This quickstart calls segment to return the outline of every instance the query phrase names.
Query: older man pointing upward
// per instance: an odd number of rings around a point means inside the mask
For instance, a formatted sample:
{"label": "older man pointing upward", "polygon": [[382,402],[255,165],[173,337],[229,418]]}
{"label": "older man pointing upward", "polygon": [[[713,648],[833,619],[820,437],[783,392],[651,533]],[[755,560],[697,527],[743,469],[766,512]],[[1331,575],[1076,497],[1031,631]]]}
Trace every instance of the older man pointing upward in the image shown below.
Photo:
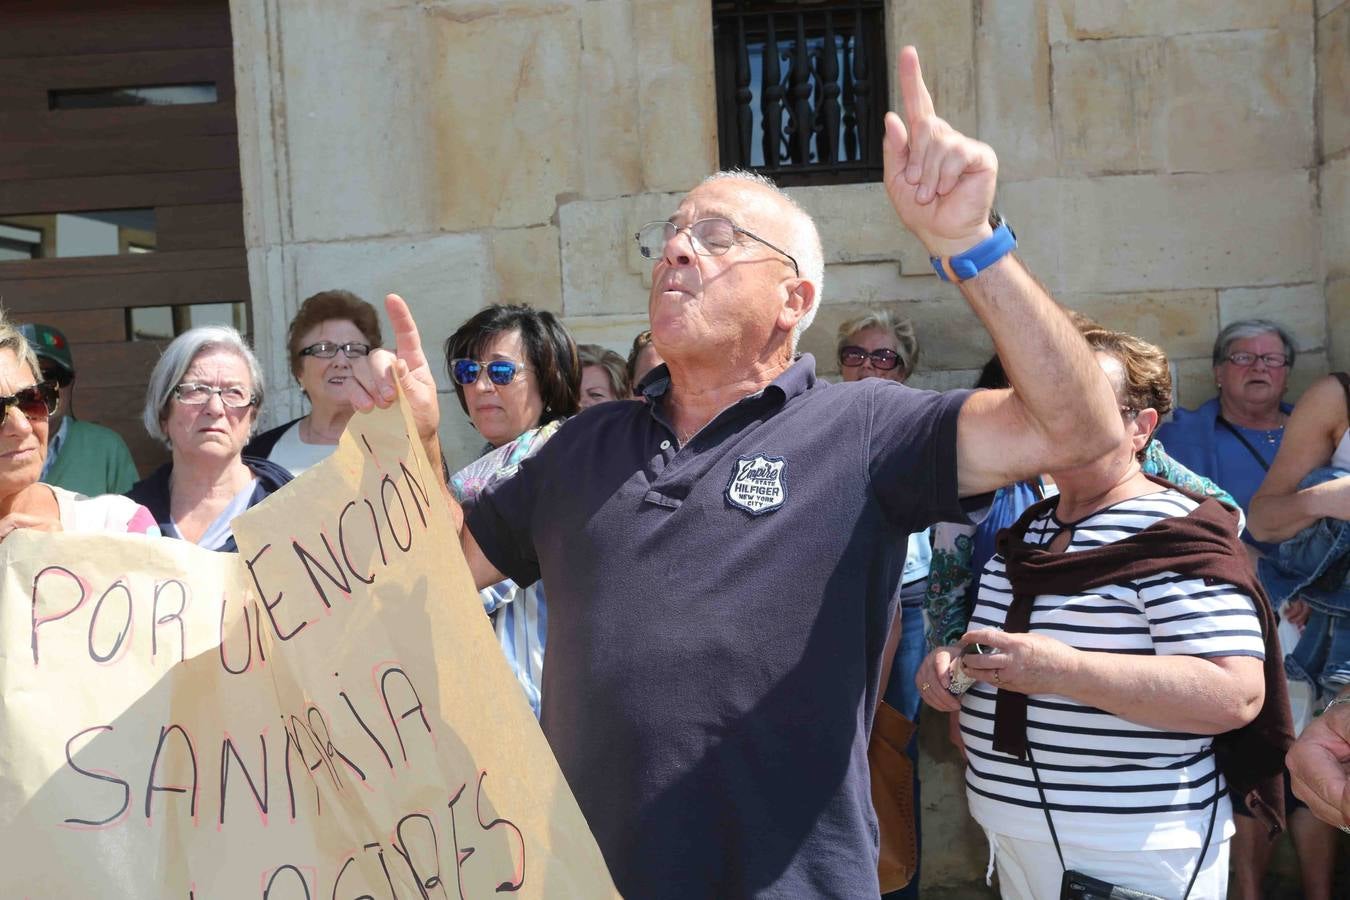
{"label": "older man pointing upward", "polygon": [[[866,748],[906,535],[940,519],[963,519],[961,498],[1099,455],[1119,440],[1123,426],[1107,379],[1064,314],[1011,254],[1012,236],[991,214],[998,163],[990,147],[959,134],[935,114],[913,48],[905,48],[898,63],[908,127],[892,112],[886,119],[885,185],[896,210],[991,332],[1014,387],[1011,391],[931,393],[876,378],[842,386],[817,382],[811,356],[795,357],[796,340],[820,302],[823,265],[818,235],[809,217],[770,182],[740,173],[719,173],[692,190],[668,220],[639,230],[641,249],[654,263],[649,311],[655,347],[667,362],[642,383],[648,403],[603,404],[568,422],[514,477],[481,496],[466,512],[461,544],[478,584],[545,579],[550,591],[549,658],[544,673],[542,726],[623,894],[639,898],[876,896],[877,831],[870,803]],[[435,385],[405,304],[389,298],[398,354],[374,353],[359,373],[358,408],[390,402],[395,377],[409,397],[431,459],[438,453]]]}

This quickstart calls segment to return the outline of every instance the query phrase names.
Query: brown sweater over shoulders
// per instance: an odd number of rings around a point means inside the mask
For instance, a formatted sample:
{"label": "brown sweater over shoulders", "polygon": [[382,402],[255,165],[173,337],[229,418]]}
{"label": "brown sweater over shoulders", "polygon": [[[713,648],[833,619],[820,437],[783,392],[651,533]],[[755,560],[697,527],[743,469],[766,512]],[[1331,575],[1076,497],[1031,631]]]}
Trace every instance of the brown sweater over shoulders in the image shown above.
{"label": "brown sweater over shoulders", "polygon": [[[1282,655],[1276,634],[1277,621],[1238,536],[1236,512],[1214,500],[1187,491],[1161,479],[1150,477],[1156,484],[1177,491],[1200,504],[1187,515],[1163,519],[1136,534],[1104,546],[1072,553],[1052,552],[1024,541],[1027,527],[1057,503],[1055,496],[1029,507],[1014,525],[998,534],[998,552],[1004,557],[1013,595],[1004,628],[1009,632],[1027,632],[1034,598],[1042,594],[1069,594],[1103,585],[1124,583],[1167,572],[1236,586],[1253,598],[1265,641],[1265,697],[1262,709],[1248,725],[1213,737],[1216,762],[1232,793],[1275,834],[1284,829],[1284,757],[1294,738]],[[1004,689],[997,694],[994,737],[995,749],[1024,758],[1026,754],[1027,695]]]}

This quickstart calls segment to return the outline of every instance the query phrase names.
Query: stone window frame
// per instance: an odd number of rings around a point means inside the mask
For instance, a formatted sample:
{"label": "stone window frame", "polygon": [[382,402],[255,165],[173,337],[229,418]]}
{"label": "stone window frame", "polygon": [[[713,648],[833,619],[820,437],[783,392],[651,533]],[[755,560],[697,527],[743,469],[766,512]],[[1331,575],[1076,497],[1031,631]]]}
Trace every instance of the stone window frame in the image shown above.
{"label": "stone window frame", "polygon": [[[745,168],[768,176],[784,186],[876,182],[882,179],[881,139],[884,133],[883,118],[889,108],[885,0],[712,0],[720,168]],[[764,133],[763,120],[776,117],[783,123],[774,139]],[[780,50],[775,56],[763,53],[771,35]],[[828,39],[839,49],[832,55],[819,52]]]}

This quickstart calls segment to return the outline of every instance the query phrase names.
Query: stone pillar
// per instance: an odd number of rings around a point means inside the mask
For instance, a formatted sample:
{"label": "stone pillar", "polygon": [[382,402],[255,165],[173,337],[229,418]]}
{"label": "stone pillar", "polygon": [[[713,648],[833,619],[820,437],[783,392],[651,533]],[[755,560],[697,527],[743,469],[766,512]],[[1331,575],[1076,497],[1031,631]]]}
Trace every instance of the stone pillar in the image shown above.
{"label": "stone pillar", "polygon": [[1350,3],[1345,0],[1321,0],[1317,4],[1317,106],[1320,129],[1319,156],[1320,207],[1322,216],[1322,243],[1326,277],[1325,285],[1332,369],[1344,371],[1350,368]]}

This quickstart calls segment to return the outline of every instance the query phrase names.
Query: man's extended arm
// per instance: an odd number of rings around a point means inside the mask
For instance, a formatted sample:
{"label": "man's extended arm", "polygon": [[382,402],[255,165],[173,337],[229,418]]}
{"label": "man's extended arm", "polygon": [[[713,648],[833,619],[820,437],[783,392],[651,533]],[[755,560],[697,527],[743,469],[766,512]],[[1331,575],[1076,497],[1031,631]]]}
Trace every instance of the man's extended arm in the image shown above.
{"label": "man's extended arm", "polygon": [[[405,301],[396,294],[386,296],[386,310],[392,323],[395,340],[395,353],[380,349],[373,350],[365,359],[351,360],[354,378],[348,381],[352,404],[360,412],[392,405],[396,399],[395,380],[409,403],[420,440],[433,467],[440,469],[434,462],[442,459],[438,436],[439,408],[434,377],[422,348],[418,330]],[[454,525],[460,536],[462,550],[477,588],[481,589],[501,581],[505,576],[489,562],[464,522],[464,512],[443,480],[438,479]]]}
{"label": "man's extended arm", "polygon": [[[966,497],[1054,469],[1065,468],[1096,458],[1117,443],[1123,426],[1110,385],[1088,348],[1063,311],[1011,253],[960,284],[961,291],[991,335],[1014,390],[982,392],[971,397],[962,409],[958,427],[958,473],[960,493]],[[989,221],[997,180],[997,158],[989,146],[960,134],[935,114],[913,47],[901,50],[899,76],[908,126],[893,112],[886,116],[884,185],[905,226],[923,242],[931,256],[945,258],[967,251],[994,233]]]}

